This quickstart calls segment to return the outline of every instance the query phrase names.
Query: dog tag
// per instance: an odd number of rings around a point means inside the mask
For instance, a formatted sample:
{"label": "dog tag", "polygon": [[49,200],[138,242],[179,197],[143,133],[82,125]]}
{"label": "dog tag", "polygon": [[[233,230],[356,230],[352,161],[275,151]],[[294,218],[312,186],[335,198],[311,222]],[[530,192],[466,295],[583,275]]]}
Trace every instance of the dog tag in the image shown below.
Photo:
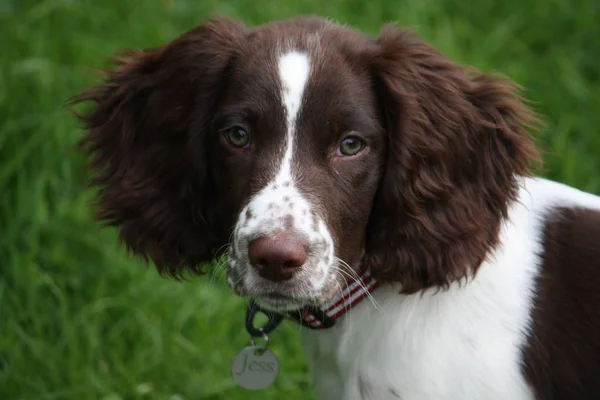
{"label": "dog tag", "polygon": [[275,354],[264,347],[255,345],[244,348],[237,354],[232,363],[232,376],[236,383],[242,387],[249,390],[260,390],[269,387],[275,380],[278,374],[278,360]]}

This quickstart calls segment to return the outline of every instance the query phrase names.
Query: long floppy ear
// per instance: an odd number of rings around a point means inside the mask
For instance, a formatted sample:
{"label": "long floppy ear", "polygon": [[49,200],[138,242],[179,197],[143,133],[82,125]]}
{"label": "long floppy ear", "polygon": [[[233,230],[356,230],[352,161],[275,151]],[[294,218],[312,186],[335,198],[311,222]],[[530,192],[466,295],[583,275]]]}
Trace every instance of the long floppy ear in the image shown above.
{"label": "long floppy ear", "polygon": [[387,161],[370,222],[365,263],[382,279],[401,282],[404,291],[408,293],[430,287],[447,288],[449,284],[475,273],[480,263],[498,243],[498,232],[509,205],[517,197],[519,177],[528,175],[532,162],[539,161],[539,153],[526,129],[540,122],[516,93],[516,84],[458,66],[432,47],[424,43],[409,32],[387,25],[381,32],[375,54],[370,55],[388,136]]}
{"label": "long floppy ear", "polygon": [[161,273],[180,278],[184,271],[202,273],[202,264],[212,259],[220,246],[227,241],[227,232],[213,220],[211,189],[212,183],[207,173],[206,159],[209,155],[205,143],[211,115],[220,91],[225,83],[225,73],[241,44],[247,28],[231,20],[219,18],[207,22],[160,48],[129,52],[117,59],[114,68],[106,72],[105,80],[97,86],[73,98],[71,104],[93,102],[92,110],[77,116],[85,123],[85,133],[80,144],[91,155],[91,168],[95,175],[90,184],[98,189],[96,198],[98,219],[118,228],[120,238],[132,253],[153,261]]}

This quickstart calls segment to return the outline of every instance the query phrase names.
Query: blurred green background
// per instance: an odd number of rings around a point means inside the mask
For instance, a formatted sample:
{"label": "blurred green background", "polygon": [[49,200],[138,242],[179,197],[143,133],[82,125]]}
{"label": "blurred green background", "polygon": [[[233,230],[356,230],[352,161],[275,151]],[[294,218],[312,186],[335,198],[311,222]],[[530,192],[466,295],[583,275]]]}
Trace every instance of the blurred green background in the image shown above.
{"label": "blurred green background", "polygon": [[0,399],[310,399],[306,367],[297,338],[297,326],[286,325],[271,336],[283,371],[274,387],[259,393],[237,389],[229,377],[231,357],[248,341],[243,325],[244,303],[230,294],[220,277],[206,277],[183,284],[161,279],[150,269],[129,258],[117,246],[113,230],[102,230],[91,220],[83,159],[73,148],[80,134],[76,122],[62,108],[66,100],[96,80],[91,69],[106,66],[107,57],[118,49],[154,46],[164,43],[216,12],[254,24],[305,13],[323,14],[376,35],[383,22],[394,21],[413,28],[455,60],[488,71],[498,71],[519,82],[549,125],[538,137],[547,156],[544,175],[592,192],[600,193],[600,0],[504,0],[500,1],[400,0],[289,0],[271,3],[246,0],[0,0]]}

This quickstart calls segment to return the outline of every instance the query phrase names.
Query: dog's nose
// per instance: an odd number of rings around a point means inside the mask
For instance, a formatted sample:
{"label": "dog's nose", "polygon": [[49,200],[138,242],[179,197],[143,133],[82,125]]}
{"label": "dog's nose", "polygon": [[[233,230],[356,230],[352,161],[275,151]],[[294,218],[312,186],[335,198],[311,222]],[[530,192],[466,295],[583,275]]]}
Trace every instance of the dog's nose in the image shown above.
{"label": "dog's nose", "polygon": [[248,248],[248,253],[250,261],[261,277],[273,281],[278,282],[291,279],[293,275],[306,261],[308,256],[306,248],[303,241],[291,231],[281,231],[272,235],[261,237],[251,242]]}

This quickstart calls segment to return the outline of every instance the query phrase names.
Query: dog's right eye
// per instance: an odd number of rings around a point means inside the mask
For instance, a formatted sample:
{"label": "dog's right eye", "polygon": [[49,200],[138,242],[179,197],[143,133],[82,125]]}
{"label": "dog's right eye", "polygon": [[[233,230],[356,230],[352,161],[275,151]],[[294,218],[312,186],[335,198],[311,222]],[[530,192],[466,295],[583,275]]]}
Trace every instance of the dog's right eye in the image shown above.
{"label": "dog's right eye", "polygon": [[250,141],[250,137],[247,131],[243,127],[239,126],[234,126],[223,131],[223,134],[229,145],[235,148],[244,148],[248,147]]}

